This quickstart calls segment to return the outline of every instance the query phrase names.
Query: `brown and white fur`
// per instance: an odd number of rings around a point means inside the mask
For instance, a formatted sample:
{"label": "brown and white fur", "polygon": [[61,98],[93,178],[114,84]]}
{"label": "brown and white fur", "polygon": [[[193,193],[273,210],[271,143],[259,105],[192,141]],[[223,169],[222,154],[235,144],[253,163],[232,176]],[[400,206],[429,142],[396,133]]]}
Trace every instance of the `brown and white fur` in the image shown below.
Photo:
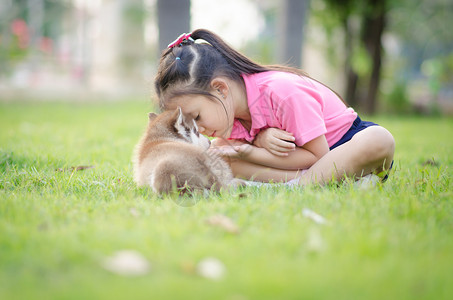
{"label": "brown and white fur", "polygon": [[237,181],[233,177],[230,167],[223,159],[216,155],[206,152],[210,146],[210,140],[198,132],[196,122],[183,114],[179,107],[173,111],[166,111],[158,115],[150,112],[148,127],[135,149],[134,164],[134,179],[138,186],[150,186],[156,194],[167,193],[175,189],[184,192],[188,190],[213,190],[217,191],[230,185],[236,185]]}

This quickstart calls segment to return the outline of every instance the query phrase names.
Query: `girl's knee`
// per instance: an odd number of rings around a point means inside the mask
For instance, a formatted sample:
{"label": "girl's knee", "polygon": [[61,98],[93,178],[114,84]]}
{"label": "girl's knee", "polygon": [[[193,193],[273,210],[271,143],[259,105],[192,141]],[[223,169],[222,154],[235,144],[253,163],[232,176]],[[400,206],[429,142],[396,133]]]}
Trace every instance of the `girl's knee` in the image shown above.
{"label": "girl's knee", "polygon": [[383,127],[379,126],[375,128],[378,129],[376,135],[376,145],[378,149],[380,154],[383,158],[387,158],[389,157],[393,158],[393,156],[395,148],[395,141],[391,133],[386,129]]}
{"label": "girl's knee", "polygon": [[362,155],[363,159],[369,162],[375,162],[384,163],[388,166],[393,158],[395,147],[395,141],[392,135],[388,130],[383,127],[379,126],[373,126],[364,130],[357,135],[357,139],[360,139],[362,146]]}

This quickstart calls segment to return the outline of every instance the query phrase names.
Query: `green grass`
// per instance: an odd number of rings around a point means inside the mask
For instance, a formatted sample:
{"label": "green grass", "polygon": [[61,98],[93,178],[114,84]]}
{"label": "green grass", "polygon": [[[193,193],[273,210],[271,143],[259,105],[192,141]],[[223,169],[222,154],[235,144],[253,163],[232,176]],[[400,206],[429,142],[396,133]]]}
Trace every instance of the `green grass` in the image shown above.
{"label": "green grass", "polygon": [[[196,199],[198,203],[191,207],[180,207],[172,197],[158,198],[146,189],[136,189],[132,180],[131,152],[146,124],[150,105],[144,102],[131,101],[110,103],[34,103],[20,102],[0,103],[0,299],[443,299],[453,299],[453,138],[453,120],[444,118],[398,117],[375,117],[367,119],[381,123],[393,133],[397,142],[394,171],[387,183],[368,190],[360,190],[347,183],[338,187],[310,188],[290,190],[284,188],[262,189],[253,188]],[[121,249],[133,249],[143,254],[152,265],[151,271],[145,276],[129,277],[114,274],[101,267],[103,259]],[[213,281],[195,274],[193,268],[203,257],[215,256],[225,264],[226,274],[221,280]],[[205,219],[216,214],[222,214],[232,219],[241,229],[237,236],[206,224]],[[329,221],[329,225],[318,225],[300,213],[305,207],[322,215]],[[70,171],[75,166],[94,166],[90,170]]]}

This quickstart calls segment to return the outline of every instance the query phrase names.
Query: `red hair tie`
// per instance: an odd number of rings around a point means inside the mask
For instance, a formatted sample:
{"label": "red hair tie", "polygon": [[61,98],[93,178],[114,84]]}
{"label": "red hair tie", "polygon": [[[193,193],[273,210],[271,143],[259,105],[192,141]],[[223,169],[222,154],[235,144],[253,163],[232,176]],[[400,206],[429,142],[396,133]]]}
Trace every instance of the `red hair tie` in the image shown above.
{"label": "red hair tie", "polygon": [[185,42],[190,41],[194,41],[193,38],[189,37],[191,36],[191,33],[183,33],[174,41],[168,45],[168,48],[172,48],[178,46],[179,46]]}

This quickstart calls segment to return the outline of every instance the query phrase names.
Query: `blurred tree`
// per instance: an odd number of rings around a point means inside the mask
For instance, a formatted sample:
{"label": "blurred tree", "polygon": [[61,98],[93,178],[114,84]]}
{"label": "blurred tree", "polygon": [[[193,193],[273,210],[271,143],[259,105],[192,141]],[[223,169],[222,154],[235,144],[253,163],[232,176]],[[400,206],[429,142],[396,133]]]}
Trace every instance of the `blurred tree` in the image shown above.
{"label": "blurred tree", "polygon": [[309,4],[309,0],[283,0],[281,6],[281,12],[279,18],[279,22],[278,47],[277,51],[278,55],[277,59],[280,63],[287,64],[300,68],[301,66],[302,49],[303,41],[303,29],[308,12]]}
{"label": "blurred tree", "polygon": [[[424,85],[428,88],[430,95],[430,102],[436,102],[441,97],[450,98],[453,93],[453,32],[451,29],[453,25],[453,2],[450,0],[433,0],[429,1],[417,0],[398,0],[398,4],[393,4],[390,14],[389,30],[396,36],[401,45],[399,51],[405,55],[398,54],[392,60],[405,66],[404,72],[400,70],[396,75],[399,76],[399,80],[406,82],[418,79],[417,86]],[[429,105],[436,105],[436,103],[429,103]]]}
{"label": "blurred tree", "polygon": [[[351,16],[358,10],[357,1],[355,0],[326,0],[331,10],[337,14],[340,24],[344,33],[344,45],[345,53],[344,72],[346,77],[345,96],[346,101],[352,106],[356,106],[357,104],[356,94],[358,78],[358,74],[353,65],[353,55],[356,42],[355,37],[357,34],[355,28],[355,23]],[[328,30],[330,36],[332,34],[330,30]]]}
{"label": "blurred tree", "polygon": [[397,90],[401,90],[413,74],[421,74],[421,67],[424,61],[438,57],[447,57],[453,50],[453,31],[448,29],[453,25],[451,16],[453,11],[453,3],[449,0],[362,0],[318,0],[318,4],[312,13],[318,23],[326,29],[328,40],[332,42],[330,46],[338,55],[338,40],[333,37],[340,35],[337,29],[341,28],[344,38],[344,70],[346,79],[345,94],[345,100],[353,106],[367,113],[374,113],[377,109],[383,57],[384,55],[382,41],[384,34],[388,33],[397,38],[397,44],[404,55],[397,53],[405,68],[398,70],[392,65],[392,83]]}
{"label": "blurred tree", "polygon": [[363,79],[366,81],[364,85],[364,90],[361,90],[362,107],[365,112],[371,114],[376,113],[377,103],[377,99],[379,88],[382,63],[382,37],[386,24],[386,15],[388,11],[386,0],[365,0],[366,6],[363,15],[361,38],[361,40],[371,60],[371,73]]}
{"label": "blurred tree", "polygon": [[159,50],[161,51],[167,47],[169,43],[176,39],[180,34],[190,32],[190,0],[158,0],[157,3],[158,31],[159,29]]}
{"label": "blurred tree", "polygon": [[450,0],[399,0],[395,3],[391,2],[391,9],[389,21],[389,30],[396,35],[403,45],[403,50],[405,54],[405,59],[408,63],[408,72],[417,73],[421,71],[421,66],[425,60],[434,58],[438,56],[447,56],[453,52],[453,32],[451,29],[453,25],[453,2]]}
{"label": "blurred tree", "polygon": [[[351,105],[360,109],[366,113],[371,114],[376,111],[381,69],[382,65],[382,36],[384,32],[386,24],[386,16],[388,12],[387,0],[324,0],[327,5],[327,12],[323,14],[336,17],[344,33],[344,43],[345,57],[344,68],[346,77],[345,96],[345,100]],[[332,23],[327,23],[327,26],[332,26]]]}

